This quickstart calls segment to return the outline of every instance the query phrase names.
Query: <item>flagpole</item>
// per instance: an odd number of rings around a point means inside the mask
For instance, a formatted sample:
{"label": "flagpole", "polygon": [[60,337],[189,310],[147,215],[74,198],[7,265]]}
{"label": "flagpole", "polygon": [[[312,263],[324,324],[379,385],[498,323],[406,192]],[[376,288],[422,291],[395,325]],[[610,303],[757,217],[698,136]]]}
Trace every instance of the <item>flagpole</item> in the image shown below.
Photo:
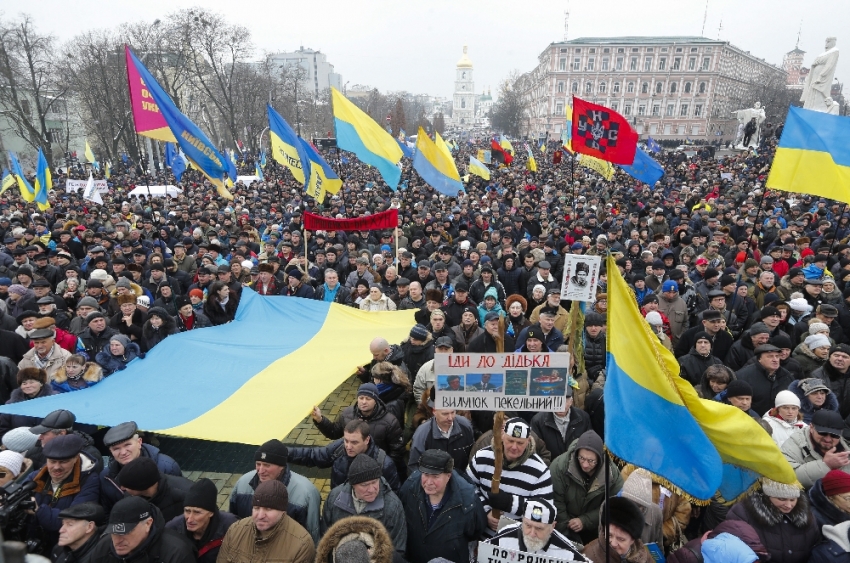
{"label": "flagpole", "polygon": [[847,207],[847,203],[844,204],[838,216],[838,220],[836,220],[835,233],[833,236],[833,241],[830,246],[829,253],[828,251],[828,256],[832,256],[833,250],[835,243],[838,238],[837,233],[839,223],[841,218],[845,212]]}
{"label": "flagpole", "polygon": [[761,251],[761,236],[760,232],[759,223],[763,208],[764,201],[766,194],[767,190],[766,186],[762,188],[762,193],[760,197],[760,202],[758,208],[756,217],[753,228],[753,235],[756,235],[757,245],[760,253]]}

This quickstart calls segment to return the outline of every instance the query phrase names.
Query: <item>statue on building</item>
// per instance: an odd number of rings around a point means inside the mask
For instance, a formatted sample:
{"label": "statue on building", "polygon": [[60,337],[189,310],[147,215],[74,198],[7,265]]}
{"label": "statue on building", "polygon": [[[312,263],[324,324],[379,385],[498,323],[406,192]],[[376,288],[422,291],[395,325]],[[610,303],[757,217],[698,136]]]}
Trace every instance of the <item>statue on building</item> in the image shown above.
{"label": "statue on building", "polygon": [[753,146],[758,147],[760,139],[761,127],[766,118],[765,111],[760,102],[756,101],[753,108],[741,109],[731,113],[736,116],[739,124],[735,142],[736,148],[743,149]]}
{"label": "statue on building", "polygon": [[826,38],[825,52],[816,57],[806,78],[801,99],[804,108],[826,113],[831,108],[825,103],[830,94],[839,56],[835,37]]}

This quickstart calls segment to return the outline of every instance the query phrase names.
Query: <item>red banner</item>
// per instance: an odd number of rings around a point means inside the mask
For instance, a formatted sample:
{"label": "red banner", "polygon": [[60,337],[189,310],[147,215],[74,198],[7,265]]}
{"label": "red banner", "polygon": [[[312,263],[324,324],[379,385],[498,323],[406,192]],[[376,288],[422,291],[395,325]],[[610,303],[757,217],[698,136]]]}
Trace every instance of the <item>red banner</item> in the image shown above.
{"label": "red banner", "polygon": [[618,113],[606,107],[591,103],[573,96],[572,135],[572,147],[575,152],[589,155],[615,164],[632,165],[634,161],[637,147],[638,135],[630,126],[627,119]]}
{"label": "red banner", "polygon": [[306,229],[311,230],[322,230],[329,231],[333,230],[344,231],[358,231],[392,229],[398,226],[398,210],[394,208],[387,211],[371,215],[349,219],[335,219],[327,218],[307,212],[304,213],[304,224]]}

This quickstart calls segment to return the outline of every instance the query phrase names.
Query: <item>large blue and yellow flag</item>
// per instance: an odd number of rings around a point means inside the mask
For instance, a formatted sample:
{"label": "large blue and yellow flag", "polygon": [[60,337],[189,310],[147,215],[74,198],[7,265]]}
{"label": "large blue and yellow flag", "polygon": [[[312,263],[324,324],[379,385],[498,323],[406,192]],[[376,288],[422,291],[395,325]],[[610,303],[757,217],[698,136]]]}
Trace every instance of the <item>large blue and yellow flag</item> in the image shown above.
{"label": "large blue and yellow flag", "polygon": [[303,139],[298,138],[310,163],[309,170],[309,178],[307,183],[306,194],[312,197],[319,203],[324,202],[325,193],[337,194],[342,185],[342,181],[312,145]]}
{"label": "large blue and yellow flag", "polygon": [[11,169],[12,173],[16,179],[19,190],[24,201],[28,203],[35,201],[35,194],[34,189],[27,179],[19,162],[15,154],[10,151],[9,155],[11,163]]}
{"label": "large blue and yellow flag", "polygon": [[48,191],[52,189],[52,177],[50,169],[45,156],[41,148],[39,148],[38,154],[36,175],[34,189],[34,199],[38,207],[42,211],[50,207],[48,199]]}
{"label": "large blue and yellow flag", "polygon": [[229,199],[233,199],[232,195],[225,186],[225,175],[228,171],[229,165],[226,158],[194,123],[178,110],[174,103],[146,68],[131,51],[127,49],[127,63],[133,65],[135,70],[141,78],[148,92],[158,107],[159,111],[186,158],[215,186],[220,196]]}
{"label": "large blue and yellow flag", "polygon": [[470,155],[469,159],[468,172],[477,175],[485,180],[489,180],[491,176],[488,168],[482,162],[475,158]]}
{"label": "large blue and yellow flag", "polygon": [[306,190],[309,177],[309,159],[294,130],[271,105],[267,105],[271,150],[273,159],[288,168],[295,179],[303,185]]}
{"label": "large blue and yellow flag", "polygon": [[[135,360],[124,370],[87,389],[3,406],[0,411],[41,417],[56,409],[69,409],[80,422],[110,426],[133,419],[141,429],[175,436],[259,445],[271,438],[285,436],[309,414],[313,405],[319,404],[350,376],[353,367],[370,362],[369,344],[377,335],[396,343],[406,338],[415,321],[411,312],[366,312],[338,304],[294,297],[263,297],[244,287],[234,322],[223,325],[170,335],[143,358]],[[302,368],[309,365],[309,374]]]}
{"label": "large blue and yellow flag", "polygon": [[342,95],[337,89],[331,87],[334,116],[334,124],[338,147],[343,150],[354,152],[361,161],[377,168],[384,180],[392,190],[396,190],[401,177],[401,171],[397,166],[403,155],[402,151],[395,139],[370,117]]}
{"label": "large blue and yellow flag", "polygon": [[799,193],[804,193],[835,200],[850,203],[850,117],[833,115],[795,107],[790,107],[766,184],[769,188]]}
{"label": "large blue and yellow flag", "polygon": [[[420,126],[416,143],[416,153],[413,159],[413,166],[425,182],[441,193],[450,196],[457,196],[458,191],[465,191],[453,159],[447,147],[443,148],[429,138],[425,131]],[[437,133],[438,143],[442,141]]]}
{"label": "large blue and yellow flag", "polygon": [[679,364],[653,333],[638,309],[634,296],[617,268],[613,257],[609,255],[607,267],[609,274],[608,297],[608,346],[605,393],[605,436],[607,449],[625,461],[656,474],[695,500],[707,501],[719,493],[721,498],[730,501],[747,492],[761,475],[782,483],[796,484],[795,473],[769,435],[748,415],[735,407],[711,400],[700,399],[692,385],[679,376]]}

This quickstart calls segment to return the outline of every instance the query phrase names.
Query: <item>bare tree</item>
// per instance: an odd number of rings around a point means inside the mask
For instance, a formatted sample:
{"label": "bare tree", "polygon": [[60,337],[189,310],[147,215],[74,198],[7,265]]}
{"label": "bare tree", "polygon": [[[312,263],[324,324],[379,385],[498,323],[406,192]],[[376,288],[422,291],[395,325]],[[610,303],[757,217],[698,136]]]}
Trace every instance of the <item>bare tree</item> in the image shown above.
{"label": "bare tree", "polygon": [[518,72],[514,71],[511,75],[500,84],[498,100],[492,107],[490,118],[494,128],[511,136],[518,137],[522,127],[527,117],[524,96],[524,88],[522,79]]}
{"label": "bare tree", "polygon": [[405,129],[407,125],[406,120],[403,99],[397,96],[392,114],[391,122],[392,126],[392,134],[395,138],[398,136],[401,129]]}

